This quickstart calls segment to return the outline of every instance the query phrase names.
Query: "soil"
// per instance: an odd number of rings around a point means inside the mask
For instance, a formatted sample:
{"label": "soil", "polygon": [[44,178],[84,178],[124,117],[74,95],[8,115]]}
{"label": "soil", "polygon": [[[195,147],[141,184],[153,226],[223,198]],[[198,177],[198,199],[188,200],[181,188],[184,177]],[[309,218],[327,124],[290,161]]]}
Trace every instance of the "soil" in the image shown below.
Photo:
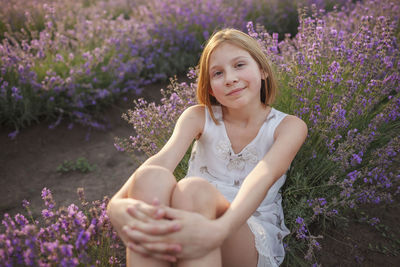
{"label": "soil", "polygon": [[[375,267],[387,266],[388,267],[400,266],[400,229],[399,225],[400,217],[400,197],[397,197],[392,204],[380,205],[368,205],[362,206],[359,210],[350,212],[346,215],[348,222],[339,224],[337,227],[331,227],[324,233],[324,237],[321,243],[322,249],[317,254],[318,262],[324,266],[339,266],[348,267],[352,266]],[[370,218],[376,217],[380,220],[374,227],[361,219],[367,215]]]}
{"label": "soil", "polygon": [[[121,186],[137,167],[135,161],[125,153],[117,151],[114,146],[114,137],[127,137],[134,134],[130,125],[121,118],[121,114],[133,107],[132,101],[139,96],[132,95],[127,102],[121,100],[105,111],[104,116],[110,123],[110,128],[105,131],[90,131],[90,137],[87,141],[88,128],[77,125],[69,131],[67,122],[62,123],[53,130],[48,129],[49,123],[43,122],[23,130],[14,141],[7,136],[13,129],[0,129],[0,215],[2,219],[5,212],[14,215],[19,212],[24,212],[21,203],[25,199],[31,202],[34,217],[39,217],[43,204],[41,197],[41,190],[45,187],[50,189],[58,206],[64,206],[79,202],[76,191],[78,187],[83,187],[88,201],[103,199],[106,195],[111,197]],[[364,207],[381,219],[381,223],[375,228],[360,222],[354,214],[348,215],[350,219],[346,228],[333,228],[328,231],[321,243],[323,249],[317,255],[318,261],[324,266],[400,266],[400,232],[398,224],[400,220],[400,203],[398,198],[394,204],[377,207]],[[57,172],[57,168],[66,160],[74,161],[80,157],[86,158],[91,165],[96,165],[96,170],[86,173],[76,171],[65,173]],[[147,86],[140,97],[156,102],[161,98],[160,89],[166,87],[166,82]]]}
{"label": "soil", "polygon": [[[86,127],[77,124],[69,131],[68,126],[69,122],[62,122],[57,128],[49,129],[49,122],[42,122],[22,130],[13,141],[8,136],[12,129],[0,129],[0,215],[2,219],[4,213],[14,214],[25,211],[21,204],[24,199],[29,200],[34,215],[40,215],[43,204],[41,197],[41,192],[44,187],[50,189],[58,206],[64,206],[73,203],[78,204],[77,188],[83,187],[87,201],[100,200],[106,195],[110,197],[117,191],[137,167],[137,162],[125,153],[117,151],[114,145],[114,137],[128,137],[134,134],[133,128],[120,116],[133,106],[133,100],[140,97],[136,95],[129,95],[127,101],[119,100],[104,112],[104,117],[109,123],[107,131],[95,130],[90,130]],[[62,173],[56,170],[65,160],[74,162],[80,157],[85,158],[91,166],[96,165],[95,170],[85,173],[78,171]],[[160,83],[147,86],[140,96],[149,101],[159,101],[161,97],[160,88],[166,88],[167,83]]]}

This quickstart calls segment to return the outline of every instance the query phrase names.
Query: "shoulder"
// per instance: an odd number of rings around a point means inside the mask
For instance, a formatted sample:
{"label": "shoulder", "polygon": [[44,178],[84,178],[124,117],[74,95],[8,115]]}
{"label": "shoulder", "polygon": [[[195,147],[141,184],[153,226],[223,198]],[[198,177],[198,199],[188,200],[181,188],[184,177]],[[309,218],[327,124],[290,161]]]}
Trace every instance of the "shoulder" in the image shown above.
{"label": "shoulder", "polygon": [[280,136],[285,135],[289,135],[304,141],[307,136],[308,130],[308,128],[305,122],[301,119],[293,115],[286,115],[279,125],[277,127],[274,134],[274,139],[278,138]]}
{"label": "shoulder", "polygon": [[195,105],[186,109],[181,115],[177,123],[177,127],[178,125],[181,127],[186,130],[192,130],[196,132],[196,136],[199,136],[202,132],[204,127],[205,121],[205,106],[201,105]]}
{"label": "shoulder", "polygon": [[181,116],[180,119],[187,120],[196,120],[196,121],[200,120],[204,121],[205,119],[205,106],[201,105],[195,105],[190,107],[185,110],[184,111]]}

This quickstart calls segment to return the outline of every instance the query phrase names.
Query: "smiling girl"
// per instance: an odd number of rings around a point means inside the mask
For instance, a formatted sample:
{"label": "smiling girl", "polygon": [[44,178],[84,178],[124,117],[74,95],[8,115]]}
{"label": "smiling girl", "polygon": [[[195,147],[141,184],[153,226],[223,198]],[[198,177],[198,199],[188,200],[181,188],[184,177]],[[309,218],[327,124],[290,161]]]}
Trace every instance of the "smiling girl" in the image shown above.
{"label": "smiling girl", "polygon": [[[266,57],[256,40],[236,29],[224,29],[214,34],[207,43],[200,59],[197,95],[199,104],[184,111],[178,120],[171,138],[161,150],[142,164],[109,202],[108,213],[112,223],[127,247],[127,266],[170,266],[172,262],[177,262],[177,266],[212,266],[245,267],[279,266],[284,258],[283,239],[289,232],[285,225],[279,190],[285,181],[287,169],[307,136],[307,127],[301,119],[270,107],[276,95],[276,82]],[[195,140],[186,177],[177,183],[173,172],[194,139]]]}

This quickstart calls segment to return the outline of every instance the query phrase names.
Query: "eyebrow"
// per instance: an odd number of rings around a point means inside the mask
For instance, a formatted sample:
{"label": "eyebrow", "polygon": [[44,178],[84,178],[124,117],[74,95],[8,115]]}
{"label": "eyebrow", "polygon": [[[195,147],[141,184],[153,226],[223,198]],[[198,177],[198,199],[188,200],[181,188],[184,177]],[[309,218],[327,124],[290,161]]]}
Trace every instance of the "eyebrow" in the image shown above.
{"label": "eyebrow", "polygon": [[[245,59],[249,58],[248,57],[244,55],[239,55],[241,56],[238,56],[232,59],[231,62],[237,61],[238,60],[242,58]],[[218,65],[212,65],[214,66],[210,66],[209,70],[212,71],[210,70],[214,70],[213,69],[218,67]]]}

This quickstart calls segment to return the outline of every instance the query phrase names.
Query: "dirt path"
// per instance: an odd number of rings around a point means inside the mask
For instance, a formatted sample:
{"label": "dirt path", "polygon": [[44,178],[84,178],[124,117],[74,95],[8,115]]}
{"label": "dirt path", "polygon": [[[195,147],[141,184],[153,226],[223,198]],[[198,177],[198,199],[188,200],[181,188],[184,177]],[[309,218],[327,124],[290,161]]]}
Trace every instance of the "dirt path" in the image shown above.
{"label": "dirt path", "polygon": [[[10,140],[7,136],[11,129],[0,129],[0,215],[2,219],[4,213],[15,214],[23,210],[21,203],[24,198],[31,202],[34,214],[39,215],[42,208],[41,191],[45,186],[51,190],[58,205],[66,205],[79,202],[76,192],[78,187],[83,187],[88,200],[102,199],[104,195],[112,196],[136,168],[135,162],[127,155],[116,150],[113,145],[115,137],[127,137],[133,134],[132,127],[121,118],[122,113],[133,107],[132,101],[136,96],[130,96],[127,102],[119,101],[107,110],[104,115],[110,123],[110,129],[106,131],[91,131],[89,141],[84,140],[89,130],[76,124],[72,130],[67,129],[68,123],[63,123],[53,130],[48,129],[49,123],[43,122],[23,130],[15,140]],[[62,173],[57,172],[57,167],[66,160],[75,161],[79,156],[87,159],[89,163],[97,166],[94,171],[87,173],[78,172]],[[160,89],[166,87],[167,83],[150,85],[144,89],[142,97],[148,100],[155,101],[160,99]]]}

